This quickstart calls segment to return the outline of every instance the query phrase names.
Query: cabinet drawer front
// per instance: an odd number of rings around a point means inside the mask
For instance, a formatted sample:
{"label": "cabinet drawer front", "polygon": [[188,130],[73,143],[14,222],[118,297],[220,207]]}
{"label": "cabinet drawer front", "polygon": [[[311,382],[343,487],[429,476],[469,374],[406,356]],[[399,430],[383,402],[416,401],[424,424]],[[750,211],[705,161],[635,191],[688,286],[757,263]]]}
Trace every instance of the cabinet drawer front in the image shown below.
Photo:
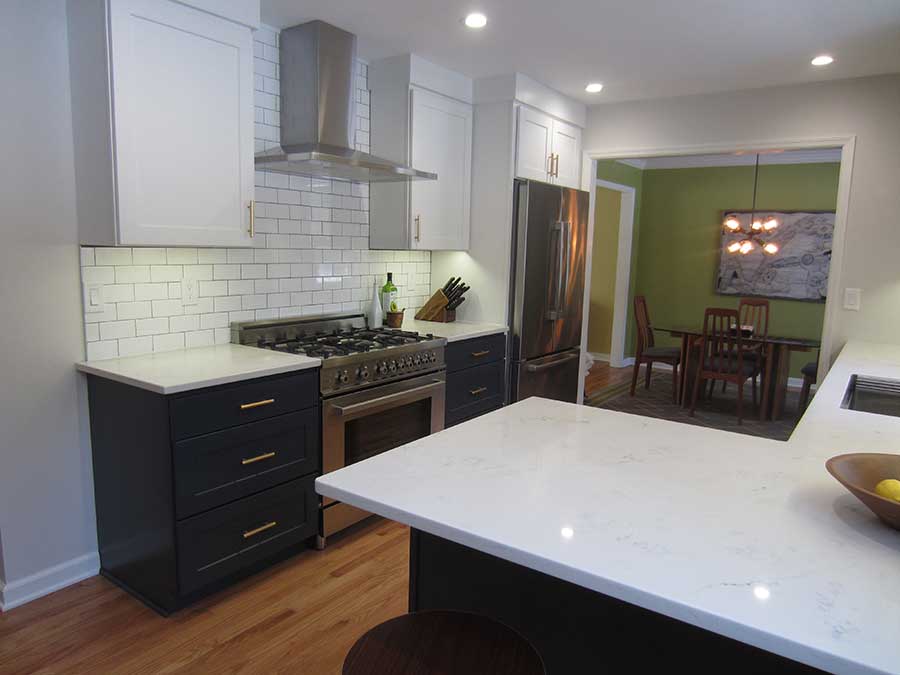
{"label": "cabinet drawer front", "polygon": [[184,518],[287,481],[319,470],[319,409],[316,407],[178,442],[175,447],[176,516]]}
{"label": "cabinet drawer front", "polygon": [[504,362],[500,361],[454,373],[447,378],[447,402],[446,423],[452,423],[490,410],[502,404],[504,392]]}
{"label": "cabinet drawer front", "polygon": [[177,440],[224,429],[318,405],[318,368],[296,374],[258,379],[231,385],[173,397],[170,403],[171,422],[173,438]]}
{"label": "cabinet drawer front", "polygon": [[502,333],[451,343],[445,347],[445,358],[448,372],[450,372],[497,361],[504,359],[506,350],[506,335]]}
{"label": "cabinet drawer front", "polygon": [[184,595],[241,570],[290,546],[302,542],[317,531],[318,508],[313,475],[265,491],[180,522],[177,526],[179,592]]}

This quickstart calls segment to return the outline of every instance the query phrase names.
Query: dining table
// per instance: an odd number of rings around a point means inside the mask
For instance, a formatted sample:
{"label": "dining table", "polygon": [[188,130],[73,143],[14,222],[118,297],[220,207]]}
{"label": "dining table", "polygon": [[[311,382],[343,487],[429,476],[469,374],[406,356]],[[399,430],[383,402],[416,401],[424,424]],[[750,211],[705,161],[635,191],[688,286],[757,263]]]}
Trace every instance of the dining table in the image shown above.
{"label": "dining table", "polygon": [[[759,421],[780,420],[784,413],[790,368],[790,356],[792,352],[807,352],[821,348],[821,341],[814,339],[785,336],[742,336],[742,342],[748,345],[760,345],[764,358],[762,392],[759,408]],[[696,364],[692,362],[692,347],[703,334],[702,327],[679,326],[675,325],[661,326],[653,325],[653,331],[665,332],[681,340],[681,368],[678,397],[681,406],[685,407],[688,403],[690,387],[695,376]]]}

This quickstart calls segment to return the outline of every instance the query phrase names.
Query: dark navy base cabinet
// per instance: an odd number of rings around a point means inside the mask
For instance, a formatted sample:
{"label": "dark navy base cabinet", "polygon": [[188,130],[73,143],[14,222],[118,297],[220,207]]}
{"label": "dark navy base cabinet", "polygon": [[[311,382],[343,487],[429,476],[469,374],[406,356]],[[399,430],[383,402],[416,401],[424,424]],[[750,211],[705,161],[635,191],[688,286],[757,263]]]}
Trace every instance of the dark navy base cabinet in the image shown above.
{"label": "dark navy base cabinet", "polygon": [[505,378],[506,336],[502,333],[450,343],[447,345],[445,355],[447,370],[445,426],[451,426],[502,407],[505,399]]}
{"label": "dark navy base cabinet", "polygon": [[166,396],[96,376],[88,375],[93,463],[101,573],[165,615],[302,549],[317,532],[317,501],[313,483],[321,468],[318,370],[308,370]]}

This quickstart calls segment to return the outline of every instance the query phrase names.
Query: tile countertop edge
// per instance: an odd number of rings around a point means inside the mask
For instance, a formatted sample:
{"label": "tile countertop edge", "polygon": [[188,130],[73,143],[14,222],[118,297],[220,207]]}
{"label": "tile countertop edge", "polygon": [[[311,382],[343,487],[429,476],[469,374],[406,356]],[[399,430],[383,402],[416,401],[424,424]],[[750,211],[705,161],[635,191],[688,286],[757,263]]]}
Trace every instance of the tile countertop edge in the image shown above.
{"label": "tile countertop edge", "polygon": [[523,566],[576,585],[735,640],[826,671],[840,668],[840,672],[876,675],[886,671],[847,660],[842,656],[827,652],[686,604],[666,599],[652,593],[605,578],[587,574],[576,568],[522,550],[512,545],[490,540],[409,512],[363,497],[326,484],[327,476],[320,476],[315,483],[317,493],[444,539]]}
{"label": "tile countertop edge", "polygon": [[229,344],[210,347],[195,347],[143,355],[91,361],[82,361],[74,363],[76,370],[83,373],[101,377],[164,395],[174,394],[222,385],[319,367],[321,363],[320,359],[294,355],[278,355],[292,360],[279,364],[269,364],[257,367],[246,365],[222,374],[208,373],[199,374],[195,379],[186,376],[183,381],[170,383],[160,382],[160,377],[144,372],[136,372],[130,373],[122,368],[132,364],[151,363],[155,360],[177,359],[194,353],[200,355],[208,354],[212,350],[222,351],[223,355],[233,353],[233,350],[252,350],[267,360],[271,359],[272,352],[255,348]]}

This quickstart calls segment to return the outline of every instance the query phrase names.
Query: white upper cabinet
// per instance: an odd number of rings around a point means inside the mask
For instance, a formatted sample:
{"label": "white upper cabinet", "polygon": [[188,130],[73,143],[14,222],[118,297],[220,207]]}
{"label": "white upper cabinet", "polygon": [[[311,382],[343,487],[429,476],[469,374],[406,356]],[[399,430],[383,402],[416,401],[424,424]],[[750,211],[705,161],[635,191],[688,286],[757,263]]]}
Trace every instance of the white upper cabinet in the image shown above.
{"label": "white upper cabinet", "polygon": [[253,70],[252,28],[172,0],[75,0],[69,3],[74,134],[80,234],[82,243],[116,245],[252,246],[252,204],[254,187]]}
{"label": "white upper cabinet", "polygon": [[553,119],[549,116],[523,106],[519,108],[518,119],[517,160],[517,176],[523,178],[548,182],[551,173],[552,161]]}
{"label": "white upper cabinet", "polygon": [[521,104],[518,109],[518,123],[516,157],[516,175],[521,178],[532,179],[573,188],[580,188],[581,152],[581,138],[582,130],[578,127]]}
{"label": "white upper cabinet", "polygon": [[411,94],[411,161],[414,168],[438,174],[437,181],[417,181],[410,184],[410,207],[413,224],[412,248],[429,250],[466,250],[469,242],[472,124],[472,106],[424,90],[412,89]]}
{"label": "white upper cabinet", "polygon": [[580,188],[580,172],[582,163],[581,154],[582,141],[581,143],[582,130],[578,127],[558,120],[553,120],[552,151],[555,156],[554,173],[553,182],[566,187],[575,188]]}
{"label": "white upper cabinet", "polygon": [[375,155],[410,164],[417,169],[437,174],[437,179],[394,183],[372,183],[370,187],[370,248],[380,249],[467,250],[469,245],[472,145],[473,132],[472,83],[468,78],[408,54],[372,63],[369,68],[369,84],[371,91],[371,152]]}

